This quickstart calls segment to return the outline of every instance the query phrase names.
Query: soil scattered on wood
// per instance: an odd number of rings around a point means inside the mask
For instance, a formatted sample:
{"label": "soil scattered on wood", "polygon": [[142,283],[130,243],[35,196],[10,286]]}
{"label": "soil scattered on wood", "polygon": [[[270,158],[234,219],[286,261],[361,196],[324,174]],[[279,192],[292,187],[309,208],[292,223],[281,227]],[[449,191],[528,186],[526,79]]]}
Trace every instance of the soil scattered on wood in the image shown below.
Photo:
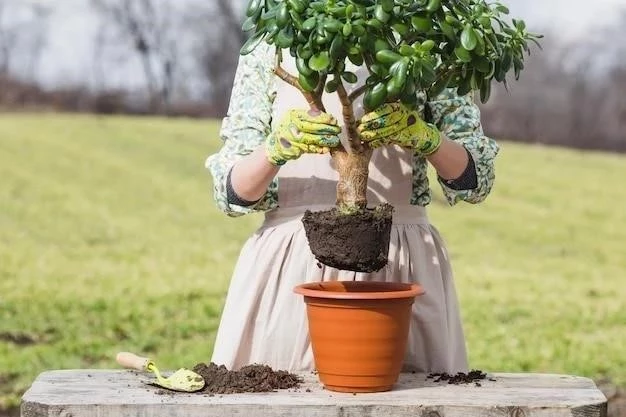
{"label": "soil scattered on wood", "polygon": [[228,370],[225,366],[212,363],[207,364],[201,363],[193,367],[193,371],[201,375],[204,379],[206,384],[203,390],[198,393],[211,394],[226,394],[260,392],[271,392],[282,389],[298,388],[303,381],[301,377],[282,370],[275,371],[269,366],[256,364],[244,366],[239,371]]}
{"label": "soil scattered on wood", "polygon": [[310,248],[316,259],[325,265],[339,269],[360,272],[374,272],[379,270],[387,264],[393,208],[390,204],[383,204],[373,209],[365,209],[353,214],[342,213],[335,208],[326,211],[312,212],[307,210],[302,219]]}
{"label": "soil scattered on wood", "polygon": [[[479,370],[472,370],[467,373],[460,372],[456,374],[452,375],[447,373],[432,373],[427,375],[427,379],[432,379],[436,382],[441,382],[446,381],[450,384],[458,385],[475,383],[478,387],[480,385],[479,381],[487,379],[487,374]],[[492,378],[488,379],[492,381],[496,381]]]}

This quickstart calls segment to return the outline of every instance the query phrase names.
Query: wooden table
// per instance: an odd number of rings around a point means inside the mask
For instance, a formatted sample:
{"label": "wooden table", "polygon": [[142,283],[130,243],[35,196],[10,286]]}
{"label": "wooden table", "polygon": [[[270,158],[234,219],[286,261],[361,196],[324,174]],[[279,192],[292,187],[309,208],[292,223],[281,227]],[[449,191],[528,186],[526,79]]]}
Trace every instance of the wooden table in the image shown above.
{"label": "wooden table", "polygon": [[168,393],[145,384],[151,375],[122,370],[67,370],[45,372],[38,377],[22,398],[21,417],[57,416],[62,417],[114,417],[131,416],[154,417],[228,417],[232,416],[261,417],[293,416],[298,417],[439,417],[512,416],[516,417],[537,416],[571,416],[575,417],[606,416],[606,398],[590,379],[565,375],[531,374],[489,374],[490,380],[482,380],[479,384],[451,385],[445,382],[436,382],[420,374],[404,374],[391,392],[368,394],[342,394],[323,390],[315,375],[302,375],[306,382],[298,389],[268,393],[219,395]]}

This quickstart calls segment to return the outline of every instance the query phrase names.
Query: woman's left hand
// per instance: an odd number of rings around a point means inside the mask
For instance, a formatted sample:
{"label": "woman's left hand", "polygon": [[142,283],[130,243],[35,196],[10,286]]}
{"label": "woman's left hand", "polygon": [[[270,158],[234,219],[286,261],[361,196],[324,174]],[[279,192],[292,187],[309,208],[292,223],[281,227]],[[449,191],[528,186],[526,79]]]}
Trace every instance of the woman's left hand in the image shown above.
{"label": "woman's left hand", "polygon": [[388,103],[371,112],[364,115],[357,123],[357,130],[362,140],[367,143],[373,148],[394,144],[412,149],[421,155],[429,155],[435,152],[441,144],[442,140],[441,134],[436,127],[423,121],[420,117],[418,112],[410,109],[401,103]]}

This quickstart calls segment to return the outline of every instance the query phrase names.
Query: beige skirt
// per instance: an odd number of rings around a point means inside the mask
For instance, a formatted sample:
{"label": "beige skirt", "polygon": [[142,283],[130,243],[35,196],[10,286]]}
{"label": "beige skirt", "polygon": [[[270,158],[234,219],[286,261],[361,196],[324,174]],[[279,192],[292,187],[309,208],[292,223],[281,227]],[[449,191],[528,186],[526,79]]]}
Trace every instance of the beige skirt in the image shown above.
{"label": "beige skirt", "polygon": [[467,372],[467,357],[457,298],[447,252],[438,231],[429,223],[423,206],[395,206],[389,254],[389,264],[378,272],[369,274],[338,270],[320,265],[310,251],[301,220],[304,209],[319,210],[329,207],[292,207],[268,212],[262,225],[243,247],[232,277],[215,343],[212,361],[234,370],[248,364],[267,364],[273,368],[297,372],[315,370],[315,365],[308,334],[306,310],[303,298],[293,292],[294,287],[305,282],[335,280],[374,280],[419,283],[425,290],[425,294],[417,298],[413,307],[408,346],[405,359],[405,369],[421,372]]}

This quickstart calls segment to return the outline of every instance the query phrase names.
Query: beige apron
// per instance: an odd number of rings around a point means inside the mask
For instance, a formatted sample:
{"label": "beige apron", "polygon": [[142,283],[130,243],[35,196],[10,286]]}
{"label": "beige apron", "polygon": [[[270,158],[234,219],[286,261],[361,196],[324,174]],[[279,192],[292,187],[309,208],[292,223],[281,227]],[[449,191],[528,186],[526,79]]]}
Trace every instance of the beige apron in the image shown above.
{"label": "beige apron", "polygon": [[[395,206],[388,265],[380,271],[370,274],[342,271],[319,265],[311,253],[300,218],[306,209],[323,210],[335,204],[337,174],[328,155],[306,155],[283,166],[279,173],[279,208],[266,213],[263,225],[244,245],[234,271],[217,335],[212,361],[232,369],[253,363],[269,364],[272,368],[293,371],[310,371],[315,367],[308,335],[305,306],[302,297],[293,293],[293,288],[300,283],[324,280],[374,280],[416,282],[425,288],[426,294],[417,298],[413,308],[408,347],[405,360],[405,368],[425,372],[455,372],[467,370],[466,350],[452,274],[447,252],[437,230],[430,225],[423,207],[409,205],[412,180],[412,155],[400,147],[388,147],[374,151],[371,161],[367,200],[371,206],[386,201]],[[273,123],[279,123],[283,112],[293,108],[308,108],[301,94],[288,84],[277,79],[277,95],[274,102]],[[341,107],[336,95],[325,95],[323,100],[327,112],[332,113],[342,125]],[[293,59],[286,53],[283,67],[293,74],[297,73]],[[359,104],[356,110],[356,118],[363,114]],[[348,68],[358,74],[359,69]]]}

